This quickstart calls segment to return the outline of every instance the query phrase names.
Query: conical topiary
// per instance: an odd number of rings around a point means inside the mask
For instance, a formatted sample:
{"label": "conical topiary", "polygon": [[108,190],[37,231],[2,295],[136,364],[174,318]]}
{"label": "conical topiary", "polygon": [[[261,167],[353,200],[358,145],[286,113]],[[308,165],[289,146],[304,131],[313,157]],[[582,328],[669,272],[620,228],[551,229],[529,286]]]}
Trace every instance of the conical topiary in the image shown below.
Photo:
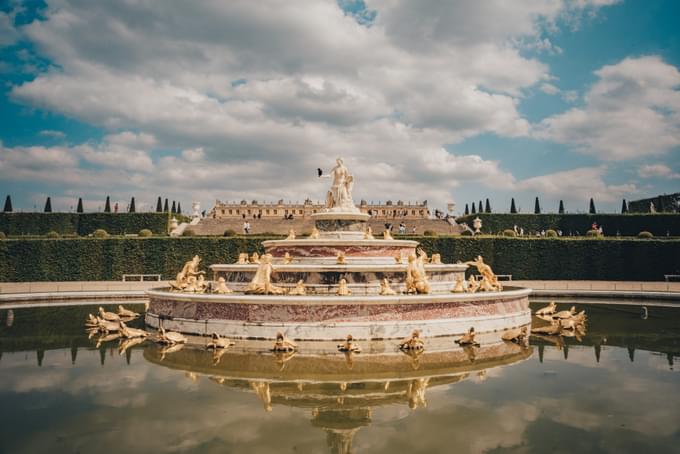
{"label": "conical topiary", "polygon": [[76,212],[79,213],[83,213],[84,211],[83,205],[82,198],[79,198],[78,200]]}
{"label": "conical topiary", "polygon": [[169,205],[168,200],[166,197],[164,204],[163,212],[165,212],[165,213],[169,212]]}
{"label": "conical topiary", "polygon": [[596,214],[596,211],[593,198],[590,198],[589,207],[589,213],[592,214]]}
{"label": "conical topiary", "polygon": [[483,205],[481,199],[478,204],[478,213],[483,213]]}
{"label": "conical topiary", "polygon": [[177,203],[177,214],[181,214],[182,213],[181,209],[181,205],[179,201]]}
{"label": "conical topiary", "polygon": [[560,200],[559,205],[558,213],[560,214],[564,214],[564,207],[563,200]]}
{"label": "conical topiary", "polygon": [[136,212],[135,199],[134,197],[131,197],[131,199],[128,212],[133,213],[135,213]]}
{"label": "conical topiary", "polygon": [[6,198],[4,206],[3,212],[12,212],[13,210],[11,199],[10,195],[7,195]]}
{"label": "conical topiary", "polygon": [[476,214],[476,206],[474,202],[471,205],[471,214]]}
{"label": "conical topiary", "polygon": [[44,212],[49,213],[53,212],[52,211],[51,201],[51,197],[48,196],[45,204],[44,211]]}
{"label": "conical topiary", "polygon": [[535,199],[535,203],[534,212],[535,214],[539,214],[541,213],[539,200],[537,196]]}
{"label": "conical topiary", "polygon": [[628,207],[627,203],[625,199],[623,199],[622,204],[621,213],[623,214],[628,213]]}
{"label": "conical topiary", "polygon": [[470,213],[468,204],[465,205],[465,210],[464,215],[469,215]]}
{"label": "conical topiary", "polygon": [[510,213],[512,214],[516,214],[517,212],[517,211],[514,198],[512,198],[511,201]]}
{"label": "conical topiary", "polygon": [[490,202],[488,198],[486,198],[485,203],[485,208],[484,212],[487,213],[491,213],[491,209]]}
{"label": "conical topiary", "polygon": [[105,203],[104,212],[109,213],[111,212],[110,197],[108,196],[107,195]]}
{"label": "conical topiary", "polygon": [[172,202],[171,213],[174,214],[176,213],[176,202],[173,200]]}
{"label": "conical topiary", "polygon": [[159,213],[163,211],[162,202],[162,200],[160,196],[159,196],[157,200],[156,211],[156,212],[160,212]]}

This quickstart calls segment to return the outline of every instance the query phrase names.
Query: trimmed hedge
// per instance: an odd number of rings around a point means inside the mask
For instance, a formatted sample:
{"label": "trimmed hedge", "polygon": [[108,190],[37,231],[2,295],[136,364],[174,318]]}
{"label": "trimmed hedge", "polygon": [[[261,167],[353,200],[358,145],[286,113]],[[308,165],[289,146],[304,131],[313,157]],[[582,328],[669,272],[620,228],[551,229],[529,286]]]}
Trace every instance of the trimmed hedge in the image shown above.
{"label": "trimmed hedge", "polygon": [[[239,252],[264,253],[261,242],[270,237],[238,237],[122,238],[97,239],[91,238],[65,239],[11,239],[0,242],[0,281],[32,281],[119,280],[125,273],[161,274],[164,279],[171,279],[193,255],[197,254],[203,258],[203,270],[213,263],[235,263]],[[445,263],[469,260],[481,254],[498,274],[512,274],[514,279],[635,280],[663,280],[663,274],[680,274],[680,240],[603,239],[596,241],[586,239],[556,238],[455,237],[408,237],[418,240],[428,253],[440,253]]]}
{"label": "trimmed hedge", "polygon": [[656,236],[664,236],[668,233],[672,236],[680,236],[680,214],[663,213],[653,214],[505,214],[501,213],[495,214],[481,213],[473,216],[463,216],[456,219],[458,223],[465,222],[472,226],[472,221],[477,215],[482,221],[482,233],[496,233],[508,229],[513,229],[514,225],[524,228],[525,234],[531,234],[549,229],[562,230],[563,235],[576,234],[584,235],[591,227],[594,222],[603,226],[605,236],[615,236],[617,232],[622,236],[636,236],[641,231],[650,231]]}
{"label": "trimmed hedge", "polygon": [[143,229],[148,229],[154,232],[167,232],[168,213],[18,213],[14,212],[8,213],[2,212],[0,216],[0,230],[9,235],[44,235],[51,231],[61,234],[76,234],[80,236],[86,236],[98,229],[105,229],[109,234],[118,235],[128,233],[136,233]]}

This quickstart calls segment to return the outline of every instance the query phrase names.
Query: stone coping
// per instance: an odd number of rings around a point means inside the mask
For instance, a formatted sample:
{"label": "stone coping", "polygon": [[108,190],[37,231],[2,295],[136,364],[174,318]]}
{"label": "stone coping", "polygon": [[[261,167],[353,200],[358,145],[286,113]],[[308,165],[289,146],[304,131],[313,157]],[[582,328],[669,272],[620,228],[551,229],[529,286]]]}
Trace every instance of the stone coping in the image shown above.
{"label": "stone coping", "polygon": [[324,246],[328,247],[339,246],[377,247],[393,246],[394,247],[417,247],[419,242],[412,240],[393,240],[375,239],[371,240],[359,239],[343,239],[327,238],[311,239],[305,238],[291,240],[269,240],[261,242],[265,248],[279,246]]}
{"label": "stone coping", "polygon": [[203,294],[172,292],[164,289],[155,289],[147,290],[146,294],[151,298],[163,300],[242,304],[264,305],[269,304],[301,305],[310,304],[335,306],[342,305],[350,305],[359,303],[366,304],[418,304],[434,302],[469,302],[494,300],[498,302],[510,299],[515,299],[529,296],[531,289],[525,288],[514,288],[500,292],[456,293],[426,294],[421,295],[367,296],[343,296],[315,295],[299,296],[277,295],[247,295],[242,293],[221,295],[217,294]]}
{"label": "stone coping", "polygon": [[[373,272],[377,273],[382,272],[386,273],[393,272],[406,272],[408,265],[404,264],[365,264],[359,263],[337,264],[298,264],[294,263],[288,264],[272,263],[275,272]],[[257,264],[216,264],[208,267],[213,271],[250,272],[256,271],[259,265]],[[426,270],[435,272],[438,271],[464,271],[469,267],[464,264],[426,264]]]}

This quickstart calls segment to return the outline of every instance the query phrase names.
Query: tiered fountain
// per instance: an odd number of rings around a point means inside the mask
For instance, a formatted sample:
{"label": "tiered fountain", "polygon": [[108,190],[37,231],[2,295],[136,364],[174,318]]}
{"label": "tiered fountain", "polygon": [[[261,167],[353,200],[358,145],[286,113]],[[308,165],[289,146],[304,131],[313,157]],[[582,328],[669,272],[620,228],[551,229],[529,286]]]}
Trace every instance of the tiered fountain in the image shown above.
{"label": "tiered fountain", "polygon": [[[299,238],[291,231],[287,239],[263,242],[265,253],[262,257],[241,254],[236,264],[212,264],[213,282],[207,284],[198,270],[199,259],[188,262],[170,287],[147,291],[150,301],[146,324],[198,335],[218,334],[240,339],[274,339],[279,331],[290,339],[324,341],[343,339],[350,334],[357,340],[379,340],[403,338],[418,330],[422,337],[460,335],[472,327],[479,334],[500,340],[500,335],[493,333],[530,324],[529,289],[502,287],[480,256],[472,263],[442,264],[437,253],[430,260],[423,251],[417,251],[417,241],[393,239],[388,230],[377,240],[367,225],[369,215],[359,212],[352,199],[353,178],[339,158],[336,165],[329,173],[332,183],[326,198],[326,210],[314,215],[315,229],[309,237]],[[482,279],[464,281],[468,264],[475,265]]]}

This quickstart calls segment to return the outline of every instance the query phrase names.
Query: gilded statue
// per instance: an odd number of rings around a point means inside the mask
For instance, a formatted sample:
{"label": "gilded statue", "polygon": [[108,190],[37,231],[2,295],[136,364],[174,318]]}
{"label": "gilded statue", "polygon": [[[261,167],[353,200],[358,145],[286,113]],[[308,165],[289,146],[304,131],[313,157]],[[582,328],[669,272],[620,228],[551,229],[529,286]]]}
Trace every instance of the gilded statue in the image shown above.
{"label": "gilded statue", "polygon": [[247,287],[245,291],[246,294],[284,294],[285,292],[283,288],[273,285],[271,281],[273,270],[271,254],[264,254],[259,261],[260,262],[254,277]]}
{"label": "gilded statue", "polygon": [[248,254],[246,253],[239,253],[237,262],[235,263],[240,264],[248,264]]}
{"label": "gilded statue", "polygon": [[347,353],[361,353],[361,348],[358,344],[354,342],[353,337],[350,333],[346,339],[346,341],[338,345],[337,347],[339,351]]}
{"label": "gilded statue", "polygon": [[286,236],[286,240],[292,240],[296,239],[296,235],[294,229],[290,229],[287,238]]}
{"label": "gilded statue", "polygon": [[419,350],[424,350],[424,342],[420,338],[420,333],[418,330],[414,330],[409,338],[404,339],[399,345],[400,350],[410,351]]}
{"label": "gilded statue", "polygon": [[480,285],[478,281],[476,279],[474,275],[470,275],[470,276],[467,283],[466,292],[470,293],[474,293],[478,291]]}
{"label": "gilded statue", "polygon": [[390,231],[387,228],[383,233],[383,239],[386,240],[393,240],[393,238],[391,235]]}
{"label": "gilded statue", "polygon": [[517,343],[521,345],[525,344],[528,340],[528,330],[526,326],[519,328],[511,329],[507,330],[501,335],[501,339],[506,341],[513,342]]}
{"label": "gilded statue", "polygon": [[551,315],[555,313],[556,311],[557,306],[555,302],[551,301],[548,305],[541,308],[535,311],[536,316],[537,315]]}
{"label": "gilded statue", "polygon": [[470,327],[467,333],[455,341],[458,344],[462,346],[474,346],[478,347],[481,345],[475,339],[475,332],[474,327]]}
{"label": "gilded statue", "polygon": [[369,225],[364,233],[364,235],[363,239],[366,240],[373,240],[375,239],[373,233],[372,234],[372,229]]}
{"label": "gilded statue", "polygon": [[121,305],[118,305],[118,311],[117,315],[121,318],[127,318],[131,319],[136,318],[140,316],[140,314],[131,310],[125,308]]}
{"label": "gilded statue", "polygon": [[482,277],[487,279],[489,285],[493,290],[498,291],[502,291],[502,284],[498,280],[496,276],[489,265],[485,263],[482,256],[478,255],[474,261],[468,261],[464,263],[468,265],[475,266]]}
{"label": "gilded statue", "polygon": [[416,258],[415,253],[408,256],[408,263],[406,281],[406,293],[413,294],[411,293],[429,294],[431,290],[430,285],[424,270],[424,265],[420,259]]}
{"label": "gilded statue", "polygon": [[172,290],[179,291],[184,291],[188,284],[189,278],[192,277],[196,278],[198,276],[206,273],[203,271],[199,271],[198,268],[201,260],[199,256],[195,255],[191,260],[186,262],[182,269],[177,275],[175,281],[169,283]]}
{"label": "gilded statue", "polygon": [[206,349],[213,350],[226,349],[235,344],[229,338],[222,337],[216,333],[212,333],[210,341],[206,345]]}
{"label": "gilded statue", "polygon": [[283,333],[278,332],[276,336],[276,340],[274,345],[271,351],[278,352],[293,352],[297,350],[297,344],[289,340],[284,337]]}
{"label": "gilded statue", "polygon": [[345,280],[344,278],[340,280],[338,284],[338,288],[336,292],[336,295],[341,296],[350,296],[352,293],[347,284],[346,278]]}
{"label": "gilded statue", "polygon": [[199,275],[196,282],[196,293],[205,293],[208,288],[208,283],[205,278],[204,275]]}
{"label": "gilded statue", "polygon": [[260,257],[258,253],[257,252],[253,252],[249,259],[249,263],[254,264],[259,264],[260,262]]}
{"label": "gilded statue", "polygon": [[292,256],[287,252],[286,252],[283,258],[284,265],[285,264],[291,264],[293,260]]}
{"label": "gilded statue", "polygon": [[338,252],[336,258],[336,264],[346,265],[346,258],[344,252]]}
{"label": "gilded statue", "polygon": [[401,255],[396,255],[395,257],[394,255],[395,263],[398,264],[402,264],[402,259]]}
{"label": "gilded statue", "polygon": [[465,292],[465,288],[463,276],[457,275],[456,277],[454,286],[452,290],[453,293],[461,293]]}
{"label": "gilded statue", "polygon": [[118,325],[119,323],[119,332],[123,338],[127,339],[136,338],[145,338],[150,334],[146,331],[141,329],[133,328],[128,327],[123,321],[119,320]]}
{"label": "gilded statue", "polygon": [[219,277],[213,288],[213,292],[219,294],[228,294],[233,292],[226,284],[224,277]]}
{"label": "gilded statue", "polygon": [[302,296],[306,295],[306,289],[303,280],[299,280],[296,284],[297,285],[293,288],[289,290],[288,295]]}
{"label": "gilded statue", "polygon": [[319,239],[320,237],[320,233],[319,231],[315,226],[312,230],[311,234],[309,235],[309,239]]}
{"label": "gilded statue", "polygon": [[492,283],[488,280],[486,276],[485,277],[484,275],[479,283],[479,290],[481,291],[490,292],[495,291],[495,288]]}
{"label": "gilded statue", "polygon": [[379,295],[384,296],[389,296],[396,295],[396,293],[390,286],[389,282],[387,278],[383,278],[380,283],[380,288]]}
{"label": "gilded statue", "polygon": [[155,340],[159,343],[165,345],[169,345],[182,344],[187,342],[187,338],[182,334],[178,332],[170,331],[165,330],[162,326],[158,328],[157,336]]}
{"label": "gilded statue", "polygon": [[442,264],[441,259],[441,255],[438,253],[434,253],[436,254],[432,254],[431,261],[432,264]]}

